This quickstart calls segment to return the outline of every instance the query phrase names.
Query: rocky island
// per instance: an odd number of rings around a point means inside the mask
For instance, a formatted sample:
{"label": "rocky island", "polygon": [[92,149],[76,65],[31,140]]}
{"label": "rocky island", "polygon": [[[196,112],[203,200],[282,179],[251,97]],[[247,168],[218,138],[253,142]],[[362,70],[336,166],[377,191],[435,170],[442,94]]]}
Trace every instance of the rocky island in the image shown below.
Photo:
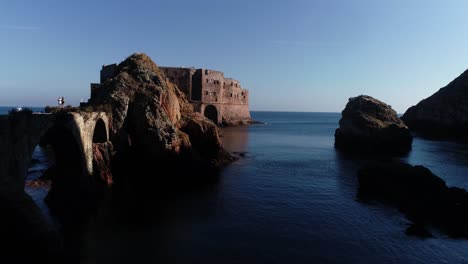
{"label": "rocky island", "polygon": [[[164,76],[164,80],[177,86],[179,90],[185,95],[185,99],[191,104],[195,112],[200,113],[211,120],[217,125],[224,126],[229,126],[243,124],[255,123],[251,118],[249,108],[249,91],[241,86],[240,81],[230,78],[226,78],[223,72],[204,68],[168,67],[159,66],[158,68]],[[107,79],[115,77],[118,73],[118,64],[112,64],[108,65],[103,65],[100,74],[100,79],[101,83],[91,83],[91,97],[95,97],[99,91],[101,86]]]}
{"label": "rocky island", "polygon": [[370,96],[361,95],[361,96],[350,98],[345,108],[342,112],[342,117],[339,123],[339,127],[335,132],[335,147],[346,151],[366,153],[383,153],[383,154],[408,152],[411,149],[412,137],[408,128],[398,117],[396,112],[388,105]]}
{"label": "rocky island", "polygon": [[[50,235],[37,207],[24,192],[24,181],[33,150],[38,145],[50,147],[55,155],[55,165],[46,170],[45,177],[52,182],[46,201],[55,217],[59,220],[64,238],[73,242],[91,212],[96,210],[105,197],[121,210],[132,208],[134,214],[143,212],[145,208],[154,208],[156,199],[182,188],[192,188],[197,185],[217,178],[219,168],[235,159],[222,145],[216,120],[209,120],[212,116],[198,112],[185,93],[144,53],[135,53],[114,67],[112,73],[98,85],[93,85],[91,99],[78,107],[49,108],[49,114],[16,113],[1,119],[2,147],[3,155],[0,178],[3,187],[0,191],[0,199],[8,215],[7,222],[38,223],[29,227],[39,229],[28,232],[30,236],[38,234],[34,241],[39,245],[55,245],[51,250],[61,251],[60,246],[54,234]],[[251,119],[247,104],[242,106],[244,110],[236,118],[234,109],[227,118],[226,105],[221,112],[225,117],[221,122],[232,124]],[[27,240],[27,234],[15,228],[5,233],[8,237],[16,237],[20,244]],[[247,93],[239,89],[246,103]],[[61,257],[46,253],[47,256]]]}

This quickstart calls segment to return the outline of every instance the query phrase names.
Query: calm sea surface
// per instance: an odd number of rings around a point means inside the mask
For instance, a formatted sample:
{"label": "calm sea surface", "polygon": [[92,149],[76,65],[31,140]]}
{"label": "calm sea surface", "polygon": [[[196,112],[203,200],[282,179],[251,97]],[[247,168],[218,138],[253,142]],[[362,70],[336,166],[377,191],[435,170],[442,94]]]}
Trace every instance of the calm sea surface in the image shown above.
{"label": "calm sea surface", "polygon": [[14,106],[8,107],[10,106],[0,106],[0,115],[7,115],[9,110],[13,109],[18,107],[29,108],[35,112],[42,112],[44,111],[44,107],[36,107]]}
{"label": "calm sea surface", "polygon": [[[114,223],[115,219],[95,219],[84,232],[81,253],[84,263],[468,263],[468,241],[452,239],[437,233],[435,238],[423,239],[405,236],[404,231],[410,222],[396,209],[377,203],[363,203],[356,198],[358,185],[356,173],[361,159],[341,154],[334,149],[334,133],[341,115],[337,113],[302,113],[252,112],[252,117],[267,124],[222,129],[224,145],[231,151],[246,152],[246,157],[235,162],[223,170],[220,181],[203,189],[164,202],[167,206],[159,215],[160,219],[151,224],[142,226],[132,225],[127,226]],[[412,164],[420,164],[426,166],[452,186],[468,188],[468,146],[449,142],[433,141],[415,138],[412,152],[400,158]],[[39,191],[27,190],[36,200],[44,194]]]}

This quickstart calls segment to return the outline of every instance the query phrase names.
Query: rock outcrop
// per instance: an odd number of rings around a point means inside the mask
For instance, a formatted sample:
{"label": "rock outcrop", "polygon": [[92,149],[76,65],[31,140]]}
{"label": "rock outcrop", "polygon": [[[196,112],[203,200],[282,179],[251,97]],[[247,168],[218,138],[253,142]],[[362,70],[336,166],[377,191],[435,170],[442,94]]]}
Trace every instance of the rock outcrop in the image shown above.
{"label": "rock outcrop", "polygon": [[409,108],[402,117],[403,121],[408,125],[410,129],[428,136],[444,137],[467,138],[468,132],[468,70],[462,74],[446,86],[441,89],[431,96],[423,100],[416,105]]}
{"label": "rock outcrop", "polygon": [[350,98],[345,108],[342,112],[342,117],[339,123],[340,127],[335,132],[335,147],[341,149],[354,152],[371,153],[400,153],[409,151],[411,149],[412,139],[411,133],[407,127],[398,117],[395,111],[388,105],[372,97],[361,95],[361,96]]}
{"label": "rock outcrop", "polygon": [[415,234],[429,237],[430,233],[425,229],[429,225],[435,226],[446,232],[451,236],[468,238],[468,193],[466,190],[454,187],[449,188],[443,180],[434,174],[428,169],[422,166],[412,166],[408,164],[400,162],[380,162],[374,161],[361,168],[359,172],[359,197],[363,199],[371,199],[389,203],[394,205],[408,217],[415,224],[407,229],[407,234]]}
{"label": "rock outcrop", "polygon": [[94,177],[98,182],[98,184],[102,186],[109,187],[113,185],[113,179],[111,169],[111,161],[112,157],[113,147],[111,142],[106,142],[104,143],[93,143],[93,171]]}
{"label": "rock outcrop", "polygon": [[177,160],[181,158],[193,161],[206,162],[214,166],[230,161],[232,157],[223,149],[219,136],[218,128],[209,120],[200,114],[195,112],[183,92],[179,90],[177,86],[168,81],[155,63],[147,55],[140,53],[135,53],[122,62],[118,64],[114,74],[99,86],[94,92],[88,104],[95,105],[112,105],[111,140],[117,153],[121,153],[131,148],[147,160]]}
{"label": "rock outcrop", "polygon": [[0,263],[30,263],[34,262],[45,263],[63,263],[60,259],[59,253],[61,253],[61,242],[58,233],[50,228],[42,215],[41,211],[29,195],[24,192],[24,190],[16,186],[0,185],[0,207],[2,211],[2,216],[0,220],[0,241],[2,244],[2,248],[0,256]]}

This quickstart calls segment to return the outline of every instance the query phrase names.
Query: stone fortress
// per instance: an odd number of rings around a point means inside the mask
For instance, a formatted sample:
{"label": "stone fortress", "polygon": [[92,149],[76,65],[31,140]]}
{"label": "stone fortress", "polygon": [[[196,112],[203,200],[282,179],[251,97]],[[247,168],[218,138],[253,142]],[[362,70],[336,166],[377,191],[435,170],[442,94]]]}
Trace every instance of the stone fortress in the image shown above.
{"label": "stone fortress", "polygon": [[[158,67],[166,75],[166,81],[176,84],[180,90],[184,92],[196,111],[201,113],[218,125],[230,125],[243,124],[251,122],[251,118],[249,108],[249,95],[248,90],[242,88],[239,81],[229,78],[225,78],[223,72],[213,70],[178,67]],[[102,83],[109,78],[113,77],[117,69],[117,64],[103,65],[100,74],[100,82]],[[93,97],[93,90],[100,84],[91,84],[91,97]]]}

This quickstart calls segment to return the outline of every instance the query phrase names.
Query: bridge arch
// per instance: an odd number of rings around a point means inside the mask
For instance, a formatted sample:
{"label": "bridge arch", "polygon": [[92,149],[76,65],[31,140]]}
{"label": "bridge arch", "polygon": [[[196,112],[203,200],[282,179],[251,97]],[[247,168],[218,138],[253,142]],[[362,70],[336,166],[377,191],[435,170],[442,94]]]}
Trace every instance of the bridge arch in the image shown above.
{"label": "bridge arch", "polygon": [[103,143],[108,141],[108,134],[106,125],[102,118],[99,118],[96,122],[93,133],[93,138],[92,142],[95,143]]}
{"label": "bridge arch", "polygon": [[218,118],[219,114],[217,108],[213,105],[207,105],[204,110],[204,116],[211,120],[216,124],[218,124]]}
{"label": "bridge arch", "polygon": [[71,112],[67,113],[41,114],[28,114],[20,113],[13,116],[0,116],[0,165],[0,182],[21,181],[25,179],[30,162],[34,151],[37,145],[41,143],[52,145],[57,158],[56,162],[66,165],[70,165],[74,169],[79,170],[83,173],[89,175],[93,174],[93,142],[98,143],[107,142],[109,138],[109,125],[110,121],[107,113],[103,112]]}

